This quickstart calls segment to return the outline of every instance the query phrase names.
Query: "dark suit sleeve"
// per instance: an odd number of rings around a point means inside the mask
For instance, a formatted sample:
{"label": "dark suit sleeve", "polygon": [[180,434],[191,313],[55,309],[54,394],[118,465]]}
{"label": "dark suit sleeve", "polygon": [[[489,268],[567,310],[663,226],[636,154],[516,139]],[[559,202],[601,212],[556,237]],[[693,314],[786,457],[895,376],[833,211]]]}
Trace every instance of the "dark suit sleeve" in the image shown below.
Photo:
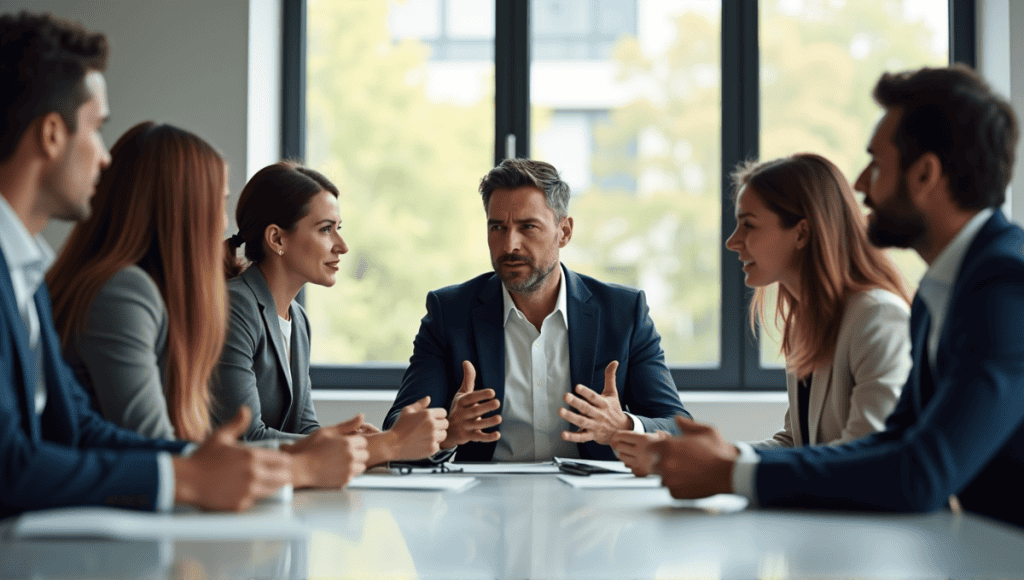
{"label": "dark suit sleeve", "polygon": [[384,420],[383,428],[388,429],[392,426],[403,408],[428,395],[431,397],[430,407],[447,409],[454,394],[449,395],[449,384],[461,384],[462,378],[461,365],[456,371],[450,363],[450,347],[445,336],[444,323],[441,304],[435,292],[430,292],[427,297],[426,306],[427,310],[413,344],[413,353],[410,359],[410,364],[404,375],[394,403]]}
{"label": "dark suit sleeve", "polygon": [[[889,418],[886,430],[844,446],[762,451],[756,477],[756,490],[761,506],[926,511],[938,508],[975,478],[1024,423],[1024,399],[1021,388],[1024,366],[1024,271],[1019,260],[987,263],[987,275],[974,277],[951,306],[936,358],[935,395],[919,413],[915,411],[917,388],[912,375],[893,414]],[[923,364],[919,356],[914,365]]]}
{"label": "dark suit sleeve", "polygon": [[650,316],[644,293],[640,291],[637,295],[635,305],[635,323],[630,341],[629,361],[624,388],[618,388],[628,411],[638,416],[647,432],[662,431],[679,433],[673,417],[678,415],[691,416],[681,403],[676,386],[666,365],[665,356],[660,344],[660,337]]}

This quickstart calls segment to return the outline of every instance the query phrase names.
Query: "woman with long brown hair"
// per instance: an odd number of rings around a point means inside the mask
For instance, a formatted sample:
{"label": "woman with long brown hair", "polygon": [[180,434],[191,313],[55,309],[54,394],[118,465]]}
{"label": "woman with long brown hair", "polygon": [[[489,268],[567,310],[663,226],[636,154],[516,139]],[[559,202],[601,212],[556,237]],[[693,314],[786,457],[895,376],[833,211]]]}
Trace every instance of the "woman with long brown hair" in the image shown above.
{"label": "woman with long brown hair", "polygon": [[[818,155],[804,153],[766,162],[742,164],[734,174],[737,227],[725,244],[742,260],[746,285],[755,289],[750,309],[751,327],[767,324],[765,312],[768,287],[777,286],[776,325],[782,333],[781,353],[785,356],[789,405],[782,429],[769,439],[752,444],[761,448],[844,443],[883,429],[885,421],[894,408],[910,370],[909,299],[897,271],[885,255],[868,241],[864,219],[847,180],[833,163]],[[622,433],[613,444],[633,470],[644,474],[651,466],[646,447],[657,436],[637,437]]]}
{"label": "woman with long brown hair", "polygon": [[224,158],[203,139],[176,127],[145,122],[132,127],[112,146],[112,164],[102,175],[92,202],[92,216],[75,227],[47,278],[52,295],[54,317],[66,357],[106,418],[149,437],[202,441],[211,428],[208,379],[218,359],[224,340],[227,313],[226,290],[221,272],[227,172]]}
{"label": "woman with long brown hair", "polygon": [[[249,440],[272,439],[293,440],[320,429],[313,407],[310,376],[310,324],[305,312],[295,299],[306,282],[331,287],[348,247],[340,234],[341,220],[337,206],[338,188],[322,174],[293,162],[282,161],[258,171],[243,188],[235,215],[240,231],[227,240],[229,257],[243,246],[245,258],[229,268],[230,322],[225,346],[212,389],[225,412],[244,404],[252,410],[253,421],[242,437]],[[364,426],[371,465],[399,459],[421,459],[437,452],[447,430],[444,409],[429,409],[429,396],[404,408],[392,428],[381,434],[374,427]],[[218,416],[223,421],[230,417],[226,414]]]}

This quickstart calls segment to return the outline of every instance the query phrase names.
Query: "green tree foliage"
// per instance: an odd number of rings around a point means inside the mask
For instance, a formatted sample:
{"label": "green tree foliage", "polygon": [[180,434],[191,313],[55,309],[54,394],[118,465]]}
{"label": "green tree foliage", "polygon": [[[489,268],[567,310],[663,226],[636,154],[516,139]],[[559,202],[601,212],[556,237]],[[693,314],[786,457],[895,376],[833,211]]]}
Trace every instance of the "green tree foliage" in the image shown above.
{"label": "green tree foliage", "polygon": [[[388,2],[310,0],[308,30],[308,162],[334,180],[341,190],[342,232],[351,247],[334,288],[308,287],[306,304],[314,325],[314,362],[402,361],[408,358],[428,290],[462,281],[490,269],[486,245],[485,218],[475,186],[493,163],[493,78],[484,78],[483,98],[470,105],[432,101],[426,91],[429,50],[417,41],[393,42],[387,27]],[[595,186],[575,194],[570,209],[576,224],[573,240],[562,254],[567,266],[602,279],[645,289],[670,363],[707,366],[719,360],[720,287],[719,280],[721,189],[720,130],[720,16],[692,10],[675,15],[676,37],[659,54],[646,54],[636,38],[622,38],[613,50],[619,82],[637,88],[635,99],[609,112],[608,122],[596,129],[592,168]],[[923,21],[906,21],[902,1],[761,0],[761,158],[812,150],[830,158],[853,180],[867,159],[863,150],[879,112],[869,93],[881,71],[944,64],[947,54],[932,50],[934,33]],[[924,271],[918,259],[905,253],[895,259],[912,281]],[[612,175],[627,175],[636,186],[625,190],[601,185]],[[547,123],[550,111],[535,107],[532,123],[539,130]],[[945,0],[936,0],[937,9],[945,10]]]}

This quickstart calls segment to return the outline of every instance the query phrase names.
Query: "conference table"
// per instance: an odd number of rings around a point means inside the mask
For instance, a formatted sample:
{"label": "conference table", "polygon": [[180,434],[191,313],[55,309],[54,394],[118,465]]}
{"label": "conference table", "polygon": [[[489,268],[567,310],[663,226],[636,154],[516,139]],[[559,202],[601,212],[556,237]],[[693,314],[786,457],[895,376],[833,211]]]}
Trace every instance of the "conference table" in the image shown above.
{"label": "conference table", "polygon": [[[69,537],[6,538],[0,542],[0,578],[343,578],[546,579],[862,577],[881,578],[1024,577],[1024,530],[970,513],[908,514],[742,509],[743,498],[724,496],[702,504],[673,500],[664,488],[577,489],[550,473],[531,474],[477,474],[474,484],[459,491],[364,489],[296,492],[289,502],[266,501],[244,514],[206,514],[191,509],[162,515],[132,513],[102,534],[80,532]],[[153,523],[171,523],[166,534],[154,532]],[[428,477],[453,478],[466,475],[435,474]]]}

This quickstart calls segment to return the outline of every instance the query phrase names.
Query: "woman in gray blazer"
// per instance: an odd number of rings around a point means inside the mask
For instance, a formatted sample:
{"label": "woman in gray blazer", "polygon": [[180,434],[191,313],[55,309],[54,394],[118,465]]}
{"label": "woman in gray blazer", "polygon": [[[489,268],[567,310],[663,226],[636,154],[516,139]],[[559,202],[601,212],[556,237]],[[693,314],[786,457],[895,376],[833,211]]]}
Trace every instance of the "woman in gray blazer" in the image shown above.
{"label": "woman in gray blazer", "polygon": [[223,343],[227,312],[219,241],[223,236],[227,171],[223,157],[203,139],[176,127],[145,122],[130,129],[113,145],[111,165],[105,170],[92,202],[92,216],[76,225],[48,277],[56,326],[62,338],[65,356],[105,418],[148,437],[202,441],[210,431],[210,399],[207,384]]}
{"label": "woman in gray blazer", "polygon": [[[734,175],[737,227],[725,244],[742,260],[746,286],[756,289],[750,312],[752,330],[758,322],[764,327],[766,288],[777,285],[777,322],[781,319],[782,351],[786,359],[789,405],[782,427],[773,438],[752,444],[760,448],[844,443],[883,429],[888,416],[895,407],[911,367],[909,331],[909,299],[896,270],[884,254],[869,242],[864,220],[846,179],[834,164],[815,154],[798,154],[786,158],[741,166]],[[644,437],[622,434],[614,446],[637,473],[648,473],[653,461],[647,447],[658,435]]]}
{"label": "woman in gray blazer", "polygon": [[[229,261],[230,316],[226,343],[211,387],[217,405],[213,408],[217,421],[227,421],[229,410],[243,404],[252,410],[253,420],[243,438],[251,440],[270,439],[296,440],[319,429],[312,401],[310,376],[310,324],[304,309],[294,299],[306,282],[333,287],[342,254],[349,250],[339,231],[341,222],[337,204],[338,190],[323,174],[290,162],[278,162],[259,171],[250,179],[240,196],[236,216],[240,231],[227,241],[229,258],[243,245],[246,261]],[[429,397],[405,408],[392,430],[382,433],[370,425],[360,425],[360,432],[367,437],[370,465],[401,459],[419,459],[435,454],[448,429],[444,409],[428,409]]]}
{"label": "woman in gray blazer", "polygon": [[[225,285],[223,243],[228,174],[224,160],[206,141],[172,126],[143,123],[129,130],[113,147],[111,164],[104,173],[92,203],[93,215],[75,228],[49,276],[56,322],[64,342],[66,355],[106,418],[148,436],[203,441],[211,431],[211,409],[217,409],[227,421],[242,412],[238,403],[211,400],[210,377],[219,360],[227,326],[227,293]],[[283,449],[291,455],[291,482],[297,487],[339,487],[364,470],[367,455],[365,438],[351,434],[358,420],[340,428],[317,431]]]}

